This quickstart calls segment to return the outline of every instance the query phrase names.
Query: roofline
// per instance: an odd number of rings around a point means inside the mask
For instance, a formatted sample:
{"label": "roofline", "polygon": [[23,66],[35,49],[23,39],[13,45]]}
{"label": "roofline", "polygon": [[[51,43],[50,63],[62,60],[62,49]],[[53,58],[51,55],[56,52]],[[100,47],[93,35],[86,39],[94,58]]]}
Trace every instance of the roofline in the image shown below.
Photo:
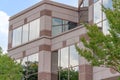
{"label": "roofline", "polygon": [[19,16],[22,16],[20,15],[27,13],[25,12],[29,12],[29,11],[34,9],[38,7],[39,6],[43,5],[44,4],[48,4],[52,5],[63,8],[75,11],[78,11],[78,8],[76,7],[71,6],[64,4],[52,1],[48,0],[50,1],[44,0],[42,1],[41,1],[38,3],[37,3],[30,7],[14,15],[9,18],[9,21],[14,19]]}

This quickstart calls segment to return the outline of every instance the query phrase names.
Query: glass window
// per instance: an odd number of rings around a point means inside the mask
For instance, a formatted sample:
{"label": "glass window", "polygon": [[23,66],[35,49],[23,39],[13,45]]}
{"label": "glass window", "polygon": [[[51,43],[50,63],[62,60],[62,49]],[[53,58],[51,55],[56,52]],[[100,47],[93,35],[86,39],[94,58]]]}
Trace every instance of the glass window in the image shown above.
{"label": "glass window", "polygon": [[89,0],[84,0],[83,5],[84,3],[84,7],[90,6],[89,5]]}
{"label": "glass window", "polygon": [[52,35],[54,36],[59,34],[62,33],[62,26],[53,26],[52,29]]}
{"label": "glass window", "polygon": [[72,46],[70,46],[70,66],[74,66],[78,65],[78,54],[76,50],[74,45]]}
{"label": "glass window", "polygon": [[61,50],[58,50],[58,68],[60,68],[61,64]]}
{"label": "glass window", "polygon": [[27,57],[23,58],[22,62],[23,70],[23,79],[21,80],[37,80],[38,78],[38,53],[34,54],[33,54]]}
{"label": "glass window", "polygon": [[107,8],[111,8],[112,10],[112,0],[103,0],[103,5]]}
{"label": "glass window", "polygon": [[94,2],[95,2],[99,0],[94,0]]}
{"label": "glass window", "polygon": [[22,43],[24,43],[28,42],[28,36],[29,30],[28,32],[29,28],[28,30],[28,24],[24,25],[23,24],[23,28],[22,39]]}
{"label": "glass window", "polygon": [[81,7],[88,7],[89,5],[89,0],[84,0],[82,4],[81,3]]}
{"label": "glass window", "polygon": [[78,74],[79,70],[78,72],[79,68],[79,67],[78,63],[79,65],[78,60],[79,62],[78,57],[79,57],[77,52],[76,51],[75,47],[73,44],[72,46],[63,48],[58,51],[58,74],[59,80],[78,80],[79,78]]}
{"label": "glass window", "polygon": [[28,57],[28,61],[33,62],[38,62],[38,54],[36,53],[37,54],[33,54],[29,56]]}
{"label": "glass window", "polygon": [[55,36],[63,32],[74,28],[77,27],[77,23],[69,21],[56,18],[53,18],[52,21],[52,36]]}
{"label": "glass window", "polygon": [[70,49],[67,47],[65,48],[61,49],[61,67],[63,68],[68,67],[68,58],[69,54],[68,56],[69,52],[68,50]]}
{"label": "glass window", "polygon": [[75,23],[70,21],[69,20],[68,25],[69,29],[68,27],[69,30],[74,28],[77,27],[77,23]]}
{"label": "glass window", "polygon": [[107,20],[103,21],[103,32],[104,34],[108,34],[109,33],[108,29],[109,31],[109,25]]}
{"label": "glass window", "polygon": [[69,29],[69,25],[63,25],[63,31],[68,31]]}
{"label": "glass window", "polygon": [[40,19],[37,19],[27,24],[23,25],[23,26],[13,30],[13,36],[12,43],[12,47],[13,47],[23,44],[21,43],[25,43],[29,41],[33,40],[37,38],[39,38],[40,32]]}
{"label": "glass window", "polygon": [[21,40],[22,34],[22,27],[20,27],[18,28],[13,30],[13,40],[12,45],[13,47],[17,46],[21,44],[21,42],[22,38]]}
{"label": "glass window", "polygon": [[21,62],[21,59],[17,59],[16,62],[19,63]]}
{"label": "glass window", "polygon": [[103,20],[107,19],[106,18],[106,16],[104,12],[103,13]]}
{"label": "glass window", "polygon": [[63,23],[61,19],[57,18],[53,18],[52,21],[52,25],[61,25]]}
{"label": "glass window", "polygon": [[101,4],[101,0],[97,1],[94,5],[94,23],[98,23],[99,22],[102,20],[102,13]]}
{"label": "glass window", "polygon": [[[112,0],[103,0],[103,5],[107,8],[112,8],[110,9],[114,8],[112,6]],[[106,16],[104,12],[103,13],[103,20],[106,19]]]}
{"label": "glass window", "polygon": [[22,64],[23,66],[27,66],[27,63],[28,59],[29,58],[25,57],[22,59]]}
{"label": "glass window", "polygon": [[102,28],[102,22],[101,22],[96,25],[100,28]]}
{"label": "glass window", "polygon": [[63,20],[63,24],[65,25],[66,24],[67,25],[69,21]]}
{"label": "glass window", "polygon": [[83,7],[83,3],[82,3],[80,7]]}
{"label": "glass window", "polygon": [[35,20],[31,22],[30,23],[30,27],[29,40],[33,40],[39,37],[40,31],[40,19],[36,19],[38,20]]}

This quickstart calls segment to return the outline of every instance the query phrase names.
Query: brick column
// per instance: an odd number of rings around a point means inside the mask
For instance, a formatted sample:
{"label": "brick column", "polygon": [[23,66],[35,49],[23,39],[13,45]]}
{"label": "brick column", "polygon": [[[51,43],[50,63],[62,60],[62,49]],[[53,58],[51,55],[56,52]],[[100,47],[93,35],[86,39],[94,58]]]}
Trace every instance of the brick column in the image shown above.
{"label": "brick column", "polygon": [[51,52],[50,50],[51,46],[47,45],[42,45],[40,46],[39,59],[39,67],[38,71],[39,69],[38,74],[38,80],[58,80],[58,75],[57,71],[58,65],[58,53],[56,52]]}
{"label": "brick column", "polygon": [[52,12],[49,10],[45,9],[45,10],[40,11],[40,36],[42,39],[46,39],[44,40],[43,41],[41,46],[40,44],[39,51],[39,63],[38,68],[39,66],[38,71],[38,80],[57,80],[57,61],[58,63],[57,59],[58,61],[57,57],[58,57],[56,53],[57,52],[52,52],[51,49],[51,39],[52,25],[51,27],[52,23],[51,25],[52,21],[51,23],[52,19]]}
{"label": "brick column", "polygon": [[13,28],[12,30],[13,26],[11,25],[10,24],[9,29],[8,42],[8,49],[12,48],[12,36],[13,30],[12,32]]}
{"label": "brick column", "polygon": [[93,80],[93,67],[90,65],[89,64],[83,57],[80,57],[80,61],[79,70],[79,80]]}
{"label": "brick column", "polygon": [[88,14],[88,20],[89,24],[93,24],[94,22],[94,18],[93,20],[94,16],[94,11],[93,0],[91,0],[89,1]]}
{"label": "brick column", "polygon": [[39,65],[38,72],[38,80],[51,80],[51,53],[52,52],[43,50],[39,52],[39,64],[38,67]]}

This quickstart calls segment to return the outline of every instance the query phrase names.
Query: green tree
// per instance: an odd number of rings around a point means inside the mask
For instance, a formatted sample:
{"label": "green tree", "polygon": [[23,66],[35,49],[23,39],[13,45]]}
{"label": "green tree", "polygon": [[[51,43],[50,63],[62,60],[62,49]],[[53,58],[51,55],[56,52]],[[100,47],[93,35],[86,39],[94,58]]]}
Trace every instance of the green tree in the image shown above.
{"label": "green tree", "polygon": [[22,68],[21,64],[17,63],[15,60],[10,58],[7,54],[3,54],[2,48],[0,46],[0,80],[21,80],[22,76]]}
{"label": "green tree", "polygon": [[35,62],[28,61],[24,63],[26,64],[23,66],[23,76],[24,80],[37,80],[38,78],[38,73],[37,75],[38,71],[38,62],[35,61]]}
{"label": "green tree", "polygon": [[103,11],[106,15],[109,25],[109,34],[105,35],[103,33],[97,26],[96,24],[92,25],[87,24],[87,25],[85,24],[87,30],[88,30],[87,34],[89,38],[89,40],[84,39],[86,38],[81,38],[81,40],[83,43],[85,47],[84,49],[80,49],[76,44],[76,48],[80,55],[86,58],[88,61],[89,62],[94,66],[103,66],[107,67],[112,68],[118,72],[120,73],[120,0],[112,0],[113,4],[113,9],[107,8],[106,9],[103,5]]}
{"label": "green tree", "polygon": [[66,68],[64,70],[61,66],[60,69],[59,73],[58,78],[60,78],[60,80],[68,80],[68,74],[69,76],[69,80],[78,80],[78,73],[79,75],[78,71],[73,68],[68,68],[70,69]]}

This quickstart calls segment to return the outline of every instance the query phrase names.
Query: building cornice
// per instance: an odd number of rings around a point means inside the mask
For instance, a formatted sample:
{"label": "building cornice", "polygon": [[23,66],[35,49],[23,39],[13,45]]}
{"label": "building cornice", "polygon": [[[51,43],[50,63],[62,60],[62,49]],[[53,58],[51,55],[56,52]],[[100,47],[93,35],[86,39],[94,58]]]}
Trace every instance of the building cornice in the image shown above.
{"label": "building cornice", "polygon": [[41,1],[38,3],[20,12],[14,15],[9,18],[9,21],[15,19],[15,18],[20,16],[38,7],[45,4],[52,5],[54,6],[63,8],[74,11],[78,11],[78,8],[76,7],[71,6],[64,4],[51,1],[50,1],[45,0]]}

